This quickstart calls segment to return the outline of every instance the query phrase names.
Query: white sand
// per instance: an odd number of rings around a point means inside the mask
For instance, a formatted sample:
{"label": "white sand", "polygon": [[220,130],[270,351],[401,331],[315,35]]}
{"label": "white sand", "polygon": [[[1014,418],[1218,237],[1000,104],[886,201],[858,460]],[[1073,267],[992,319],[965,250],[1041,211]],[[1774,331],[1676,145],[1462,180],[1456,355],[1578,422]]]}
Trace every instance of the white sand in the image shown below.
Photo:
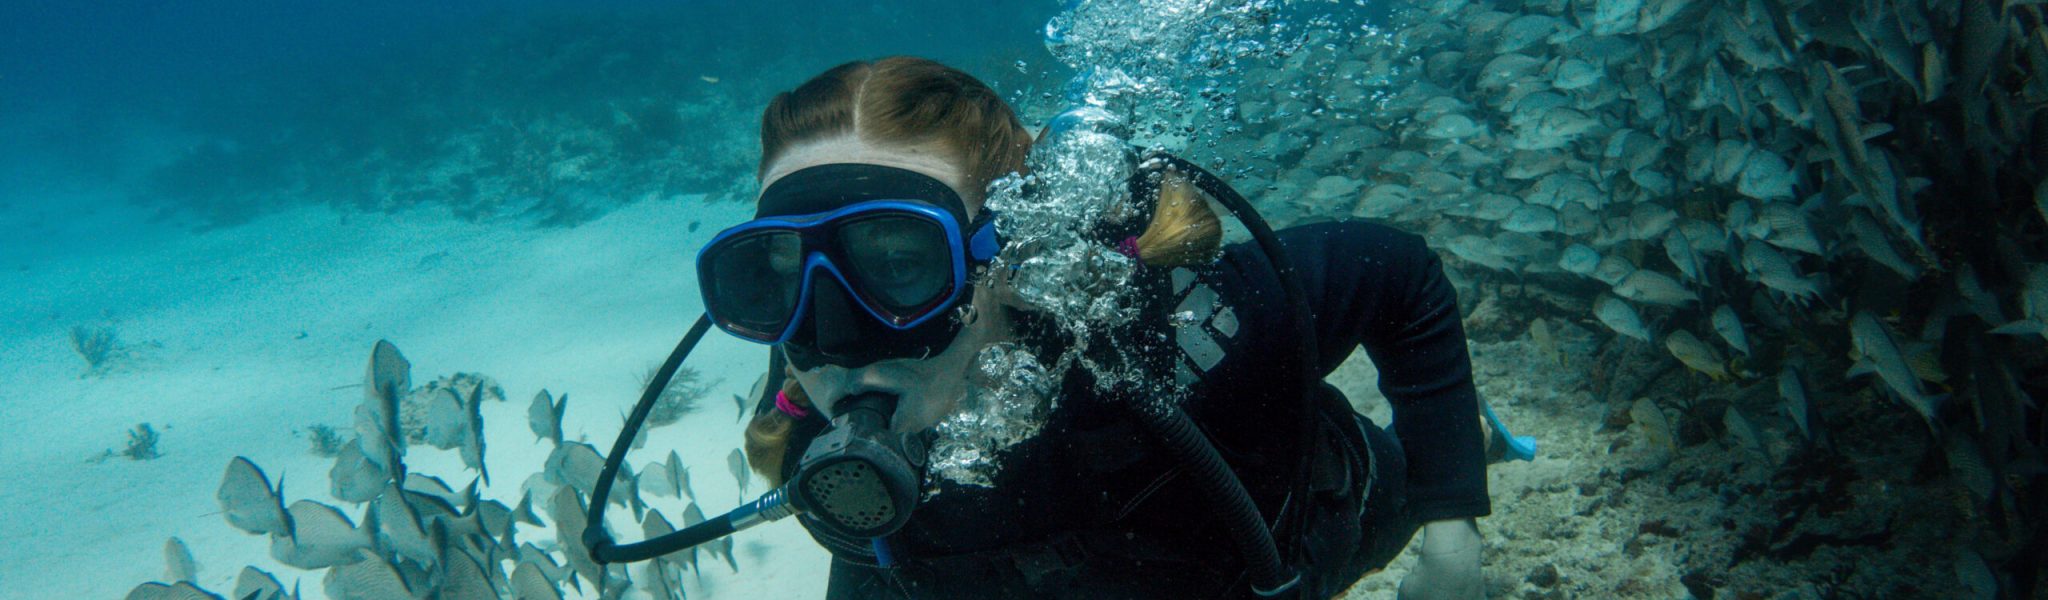
{"label": "white sand", "polygon": [[[623,413],[638,396],[641,371],[663,358],[701,311],[691,264],[696,248],[719,229],[745,218],[738,204],[706,205],[694,197],[642,202],[567,231],[464,223],[436,214],[362,215],[309,207],[224,230],[191,233],[126,209],[70,210],[57,201],[0,212],[0,270],[0,401],[0,504],[8,507],[0,533],[0,597],[113,598],[164,574],[163,542],[172,535],[185,540],[199,564],[199,585],[226,595],[242,565],[254,565],[320,599],[320,574],[282,566],[268,557],[268,539],[234,530],[219,514],[214,491],[230,458],[247,455],[273,478],[284,476],[287,501],[307,498],[339,505],[354,518],[361,510],[327,496],[329,460],[313,455],[297,430],[313,423],[348,427],[371,344],[389,338],[410,360],[415,385],[460,371],[487,374],[501,383],[510,401],[484,406],[491,498],[514,504],[527,477],[540,469],[550,448],[526,429],[525,405],[539,389],[569,394],[566,434],[608,451]],[[628,462],[636,470],[676,449],[693,472],[692,482],[708,514],[717,515],[739,502],[723,457],[741,440],[730,395],[744,392],[765,366],[765,349],[712,332],[690,363],[720,382],[695,415],[660,430]],[[708,562],[703,580],[684,575],[691,597],[817,597],[828,557],[791,521],[743,532],[736,541],[741,574]],[[103,376],[80,378],[86,364],[71,348],[68,330],[79,324],[113,324],[132,353]],[[413,471],[440,476],[458,489],[472,478],[453,452],[415,445],[406,460]],[[88,461],[109,448],[120,450],[130,428],[146,421],[161,431],[161,459]],[[614,530],[623,540],[639,537],[628,510],[613,510]],[[552,532],[526,527],[521,541],[552,540]],[[680,504],[656,501],[671,521],[679,521]]]}

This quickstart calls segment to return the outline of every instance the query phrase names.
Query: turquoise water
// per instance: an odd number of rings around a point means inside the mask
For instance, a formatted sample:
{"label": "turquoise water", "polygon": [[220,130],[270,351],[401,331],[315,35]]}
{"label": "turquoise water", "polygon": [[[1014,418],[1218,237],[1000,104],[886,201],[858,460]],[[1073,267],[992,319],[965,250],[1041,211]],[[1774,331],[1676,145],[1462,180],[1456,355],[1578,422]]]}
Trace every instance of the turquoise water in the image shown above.
{"label": "turquoise water", "polygon": [[[318,598],[331,571],[282,565],[267,539],[224,523],[216,495],[229,460],[245,455],[292,501],[326,502],[360,524],[365,507],[332,498],[321,427],[349,434],[372,344],[389,339],[407,356],[412,385],[494,381],[505,397],[480,406],[491,481],[479,495],[506,505],[562,487],[544,474],[552,448],[522,425],[535,394],[568,395],[563,438],[607,449],[647,372],[701,310],[689,259],[713,233],[750,215],[760,110],[771,95],[845,60],[903,54],[931,57],[989,81],[1034,128],[1068,105],[1095,104],[1126,118],[1136,140],[1217,168],[1276,226],[1366,218],[1425,235],[1457,285],[1481,396],[1543,449],[1535,461],[1493,465],[1483,585],[1492,597],[1990,597],[2041,594],[2042,395],[2048,388],[2048,165],[2043,164],[2048,42],[2039,5],[1970,2],[1440,1],[1411,3],[1142,1],[891,3],[778,0],[752,3],[277,4],[210,2],[166,6],[14,2],[0,13],[0,341],[0,501],[18,510],[0,530],[0,596],[116,597],[145,582],[182,578],[226,596],[249,564]],[[741,431],[725,414],[765,366],[763,349],[715,334],[699,352],[696,409],[627,461],[637,470],[676,449],[704,513],[722,513],[744,495],[724,464]],[[680,577],[692,597],[815,597],[823,591],[824,552],[787,521],[748,532]],[[414,445],[406,464],[459,490],[476,474],[456,450]],[[1331,378],[1362,411],[1386,413],[1362,352]],[[1413,554],[1354,587],[1352,597],[1390,597]],[[518,538],[561,562],[551,512]],[[649,496],[652,507],[679,523],[688,499]]]}

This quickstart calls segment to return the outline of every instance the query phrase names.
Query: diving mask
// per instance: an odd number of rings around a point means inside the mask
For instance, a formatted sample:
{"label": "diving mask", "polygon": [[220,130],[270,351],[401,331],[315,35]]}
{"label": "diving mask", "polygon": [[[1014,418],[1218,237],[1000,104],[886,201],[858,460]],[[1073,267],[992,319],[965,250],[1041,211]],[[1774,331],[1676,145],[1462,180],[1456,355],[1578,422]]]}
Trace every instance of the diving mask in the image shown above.
{"label": "diving mask", "polygon": [[853,368],[881,359],[926,356],[945,349],[960,326],[945,313],[971,299],[970,267],[992,260],[998,247],[992,214],[986,212],[968,223],[964,204],[950,186],[910,170],[866,164],[829,164],[802,169],[779,180],[764,191],[756,219],[719,232],[698,256],[698,273],[707,313],[719,328],[738,337],[765,344],[782,344],[794,366],[802,370],[828,363]]}

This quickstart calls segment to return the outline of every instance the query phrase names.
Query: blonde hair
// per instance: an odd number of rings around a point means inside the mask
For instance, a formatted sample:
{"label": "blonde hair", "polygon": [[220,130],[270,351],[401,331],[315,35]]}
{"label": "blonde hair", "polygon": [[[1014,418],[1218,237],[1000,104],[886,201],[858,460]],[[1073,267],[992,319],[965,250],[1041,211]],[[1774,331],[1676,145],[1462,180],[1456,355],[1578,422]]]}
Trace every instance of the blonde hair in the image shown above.
{"label": "blonde hair", "polygon": [[949,158],[962,166],[970,189],[960,190],[965,200],[978,201],[989,183],[1011,172],[1022,172],[1033,137],[997,92],[969,74],[927,59],[900,56],[841,64],[772,99],[763,114],[761,130],[762,157],[756,178],[767,174],[767,168],[796,144],[849,134],[869,143],[911,145],[934,143],[950,154]]}

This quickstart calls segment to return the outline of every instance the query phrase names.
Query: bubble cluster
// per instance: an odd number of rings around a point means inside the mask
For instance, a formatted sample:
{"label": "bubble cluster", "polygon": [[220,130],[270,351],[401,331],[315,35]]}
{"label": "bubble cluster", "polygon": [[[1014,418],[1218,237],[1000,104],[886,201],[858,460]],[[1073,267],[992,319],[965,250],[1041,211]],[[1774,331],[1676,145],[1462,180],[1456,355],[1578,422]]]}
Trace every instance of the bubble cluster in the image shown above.
{"label": "bubble cluster", "polygon": [[973,383],[957,410],[938,425],[930,457],[932,474],[961,485],[988,486],[999,467],[993,457],[997,452],[1037,435],[1044,426],[1047,414],[1055,407],[1054,394],[1057,382],[1027,349],[1008,343],[986,347],[976,357],[970,379]]}

